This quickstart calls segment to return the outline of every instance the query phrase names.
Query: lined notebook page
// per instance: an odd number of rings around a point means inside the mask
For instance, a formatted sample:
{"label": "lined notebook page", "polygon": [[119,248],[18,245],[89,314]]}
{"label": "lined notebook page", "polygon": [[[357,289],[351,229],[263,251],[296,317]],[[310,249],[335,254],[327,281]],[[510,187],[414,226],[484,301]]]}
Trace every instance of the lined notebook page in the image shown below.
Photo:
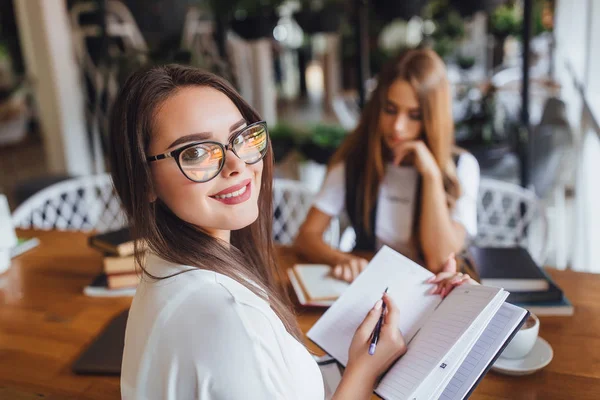
{"label": "lined notebook page", "polygon": [[399,307],[401,316],[399,326],[407,342],[411,339],[424,322],[433,312],[441,300],[439,295],[427,295],[433,285],[423,283],[434,274],[389,248],[384,246],[376,255],[368,266],[307,333],[308,337],[324,350],[345,366],[348,360],[348,351],[352,339],[357,328],[378,299],[380,299],[385,288],[389,286],[388,293]]}
{"label": "lined notebook page", "polygon": [[464,398],[474,385],[511,334],[516,328],[526,314],[526,310],[508,303],[504,303],[488,325],[466,358],[441,395],[440,400],[460,400]]}
{"label": "lined notebook page", "polygon": [[496,298],[502,291],[501,289],[479,286],[468,285],[455,288],[440,305],[431,316],[418,334],[409,345],[407,353],[390,369],[378,386],[377,393],[385,398],[400,399],[409,399],[415,393],[423,381],[437,368],[452,370],[453,366],[442,363],[459,340],[467,330]]}
{"label": "lined notebook page", "polygon": [[501,291],[496,295],[494,299],[476,319],[471,325],[445,358],[442,360],[442,364],[446,364],[446,368],[436,368],[422,384],[416,394],[411,397],[421,399],[439,399],[443,391],[459,368],[465,360],[468,354],[474,346],[476,342],[501,306],[509,294],[505,291]]}

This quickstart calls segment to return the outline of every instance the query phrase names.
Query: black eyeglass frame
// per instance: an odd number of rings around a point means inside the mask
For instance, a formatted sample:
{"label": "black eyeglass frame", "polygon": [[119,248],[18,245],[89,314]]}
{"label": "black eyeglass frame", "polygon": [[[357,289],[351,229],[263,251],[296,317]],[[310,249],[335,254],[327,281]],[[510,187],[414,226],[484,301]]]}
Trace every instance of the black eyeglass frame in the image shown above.
{"label": "black eyeglass frame", "polygon": [[[215,141],[209,140],[190,143],[172,151],[153,156],[149,156],[145,159],[148,163],[169,158],[173,158],[176,162],[180,170],[185,177],[194,182],[199,183],[207,182],[215,178],[222,170],[226,161],[226,154],[228,150],[231,150],[237,157],[248,165],[252,165],[258,163],[264,158],[268,151],[268,146],[270,140],[266,121],[261,120],[251,124],[241,129],[232,136],[227,144],[225,144]],[[181,165],[180,158],[181,153],[190,148],[191,148],[203,144],[213,144],[219,146],[223,153],[223,160],[218,170],[210,179],[197,181],[191,178],[186,174]],[[267,143],[265,145],[265,149],[260,158],[253,162],[246,162],[238,155],[233,145],[233,143],[241,134],[257,126],[261,126],[265,129]]]}

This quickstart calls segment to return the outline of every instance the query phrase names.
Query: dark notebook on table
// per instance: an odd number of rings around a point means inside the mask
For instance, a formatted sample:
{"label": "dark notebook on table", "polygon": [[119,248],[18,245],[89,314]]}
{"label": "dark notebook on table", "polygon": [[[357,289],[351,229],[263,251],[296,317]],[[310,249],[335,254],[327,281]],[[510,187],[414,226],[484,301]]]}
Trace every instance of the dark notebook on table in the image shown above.
{"label": "dark notebook on table", "polygon": [[132,255],[134,252],[134,243],[129,228],[126,227],[121,229],[91,236],[89,239],[89,245],[101,251],[110,255],[123,257],[124,256]]}
{"label": "dark notebook on table", "polygon": [[80,374],[111,375],[120,375],[121,371],[121,365],[123,354],[126,324],[129,310],[126,310],[111,320],[104,329],[74,363],[72,368],[75,373]]}
{"label": "dark notebook on table", "polygon": [[549,283],[546,276],[532,258],[526,249],[518,247],[505,248],[483,247],[475,247],[473,246],[468,249],[481,279],[482,284],[488,286],[501,287],[510,292],[525,291],[545,291],[549,289]]}
{"label": "dark notebook on table", "polygon": [[547,273],[535,263],[526,249],[517,247],[510,248],[477,247],[471,246],[468,251],[470,259],[478,273],[483,285],[501,287],[511,292],[507,300],[511,303],[555,302],[563,300],[563,292],[553,281]]}

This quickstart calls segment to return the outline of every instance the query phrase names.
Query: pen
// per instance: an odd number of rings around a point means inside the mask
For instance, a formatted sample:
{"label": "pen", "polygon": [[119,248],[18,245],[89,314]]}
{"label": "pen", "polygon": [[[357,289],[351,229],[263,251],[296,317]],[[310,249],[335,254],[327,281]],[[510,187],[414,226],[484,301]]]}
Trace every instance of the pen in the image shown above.
{"label": "pen", "polygon": [[[379,337],[386,307],[386,303],[384,302],[383,301],[381,314],[379,319],[374,330],[369,348],[369,351],[368,351],[370,355],[374,355],[376,347]],[[388,292],[388,287],[385,288],[384,294]]]}

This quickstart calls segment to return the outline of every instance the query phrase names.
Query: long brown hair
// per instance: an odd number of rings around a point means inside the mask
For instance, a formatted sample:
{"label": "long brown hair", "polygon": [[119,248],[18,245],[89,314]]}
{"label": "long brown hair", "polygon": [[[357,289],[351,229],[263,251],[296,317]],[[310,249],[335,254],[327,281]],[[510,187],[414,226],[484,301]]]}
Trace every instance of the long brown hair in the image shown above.
{"label": "long brown hair", "polygon": [[460,195],[460,187],[456,174],[456,169],[452,159],[452,153],[457,151],[454,147],[454,131],[451,105],[450,88],[444,63],[434,51],[426,49],[412,49],[402,53],[384,66],[379,76],[377,85],[365,107],[357,127],[333,156],[331,164],[343,163],[355,165],[359,163],[359,176],[355,177],[359,183],[357,196],[365,196],[359,203],[363,224],[370,232],[373,228],[370,219],[370,214],[377,201],[379,187],[384,177],[386,161],[390,158],[389,150],[385,146],[379,125],[380,115],[390,87],[398,78],[407,81],[415,91],[419,101],[424,127],[424,139],[442,172],[448,205],[451,209]]}
{"label": "long brown hair", "polygon": [[[278,274],[272,238],[272,181],[273,159],[271,147],[263,160],[262,180],[258,202],[259,215],[256,221],[247,227],[231,232],[231,247],[177,217],[160,199],[150,203],[150,193],[154,193],[150,170],[146,160],[156,109],[181,88],[197,86],[210,87],[224,93],[237,107],[248,124],[259,121],[259,116],[226,81],[210,73],[193,68],[176,65],[167,65],[142,69],[131,75],[122,88],[115,103],[111,118],[111,141],[110,150],[111,172],[115,187],[127,216],[134,238],[144,238],[149,250],[166,260],[178,264],[215,271],[230,277],[269,302],[274,311],[282,321],[287,330],[299,340],[301,336],[288,299],[276,278]],[[143,255],[136,240],[136,260],[146,275],[156,279],[168,278],[151,276],[144,267]]]}

